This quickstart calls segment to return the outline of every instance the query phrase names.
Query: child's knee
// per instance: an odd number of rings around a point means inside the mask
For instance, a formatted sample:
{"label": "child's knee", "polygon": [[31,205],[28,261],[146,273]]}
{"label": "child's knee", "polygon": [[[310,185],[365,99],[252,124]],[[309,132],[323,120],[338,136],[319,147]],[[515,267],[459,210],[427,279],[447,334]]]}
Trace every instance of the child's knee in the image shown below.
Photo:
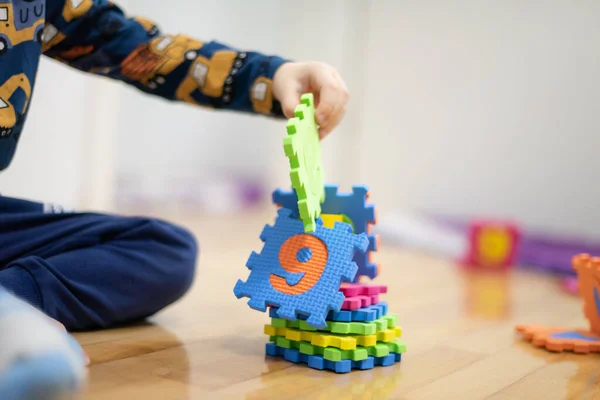
{"label": "child's knee", "polygon": [[[186,293],[193,283],[198,255],[198,244],[194,235],[188,230],[175,224],[159,220],[148,219],[144,222],[149,226],[152,233],[148,245],[148,252],[153,253],[153,246],[156,251],[156,256],[155,260],[165,265],[156,265],[160,275],[158,281],[161,287],[161,292],[166,291],[165,294],[173,300],[178,299]],[[155,246],[159,245],[160,249]]]}

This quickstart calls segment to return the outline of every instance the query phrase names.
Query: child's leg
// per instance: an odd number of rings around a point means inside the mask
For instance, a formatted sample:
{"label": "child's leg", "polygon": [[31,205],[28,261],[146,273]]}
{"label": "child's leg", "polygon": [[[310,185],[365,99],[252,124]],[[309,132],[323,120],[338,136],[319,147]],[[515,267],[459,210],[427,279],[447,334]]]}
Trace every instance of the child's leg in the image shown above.
{"label": "child's leg", "polygon": [[15,298],[0,286],[0,399],[6,400],[55,399],[70,397],[82,388],[86,376],[84,355],[78,343],[64,331],[59,328],[40,312],[27,304]]}
{"label": "child's leg", "polygon": [[86,213],[46,214],[42,204],[0,197],[0,284],[62,323],[70,330],[100,328],[149,316],[177,300],[187,291],[193,281],[197,250],[195,239],[189,232],[172,224],[149,218],[134,218]]}

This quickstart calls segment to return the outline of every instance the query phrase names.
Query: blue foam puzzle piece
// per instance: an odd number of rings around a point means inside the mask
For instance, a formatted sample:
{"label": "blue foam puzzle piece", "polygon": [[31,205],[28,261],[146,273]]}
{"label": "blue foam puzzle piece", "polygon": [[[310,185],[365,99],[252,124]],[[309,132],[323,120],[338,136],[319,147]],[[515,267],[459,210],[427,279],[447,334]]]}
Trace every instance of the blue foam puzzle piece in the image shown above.
{"label": "blue foam puzzle piece", "polygon": [[[330,311],[326,318],[327,321],[342,322],[370,322],[380,318],[387,314],[388,306],[386,302],[380,302],[376,304],[356,310],[352,310]],[[269,318],[278,318],[276,308],[270,308],[269,313]],[[299,315],[298,319],[306,319],[304,315]]]}
{"label": "blue foam puzzle piece", "polygon": [[390,366],[401,361],[401,353],[391,353],[383,357],[376,357],[370,356],[363,360],[355,361],[348,359],[336,361],[325,360],[322,356],[314,355],[308,355],[301,353],[296,349],[280,347],[273,343],[266,343],[266,354],[275,357],[282,357],[287,361],[294,363],[305,363],[311,368],[321,370],[330,370],[339,373],[347,373],[354,369],[366,370],[374,368],[376,366]]}
{"label": "blue foam puzzle piece", "polygon": [[552,338],[565,339],[574,339],[586,341],[591,342],[597,342],[600,340],[596,337],[591,336],[587,336],[575,331],[567,331],[559,333],[555,333],[551,335]]}
{"label": "blue foam puzzle piece", "polygon": [[594,287],[594,297],[597,314],[600,315],[600,296],[596,287]]}
{"label": "blue foam puzzle piece", "polygon": [[[375,222],[375,206],[372,204],[367,204],[367,199],[368,187],[364,185],[355,185],[352,189],[352,193],[339,193],[339,186],[329,184],[325,186],[325,200],[321,205],[322,214],[343,214],[352,220],[354,227],[354,233],[359,234],[368,232],[368,225]],[[373,280],[377,275],[377,264],[369,262],[369,252],[373,251],[377,251],[377,244],[376,235],[368,235],[369,243],[367,251],[361,252],[357,252],[354,256],[354,261],[358,267],[358,271],[355,281],[361,276],[366,276]],[[299,218],[298,203],[298,199],[296,193],[293,189],[288,191],[280,189],[273,191],[272,198],[273,202],[293,211],[292,217]]]}
{"label": "blue foam puzzle piece", "polygon": [[[292,217],[291,210],[280,208],[274,226],[266,225],[260,236],[264,245],[260,254],[253,252],[245,265],[251,270],[247,281],[238,280],[234,288],[236,298],[249,297],[248,305],[255,310],[266,311],[267,306],[277,307],[277,317],[294,321],[301,315],[306,317],[307,323],[318,330],[326,327],[325,319],[330,311],[340,311],[345,297],[339,290],[341,283],[352,281],[357,271],[357,267],[352,258],[356,250],[365,251],[368,246],[368,237],[364,234],[354,234],[350,225],[346,223],[336,222],[333,228],[326,228],[319,217],[315,232],[305,233],[302,221]],[[327,263],[318,281],[308,290],[300,294],[287,294],[276,290],[270,283],[270,276],[274,275],[286,279],[287,283],[299,282],[298,274],[287,271],[279,262],[279,252],[282,245],[290,238],[297,235],[307,235],[314,236],[322,241],[328,249]]]}

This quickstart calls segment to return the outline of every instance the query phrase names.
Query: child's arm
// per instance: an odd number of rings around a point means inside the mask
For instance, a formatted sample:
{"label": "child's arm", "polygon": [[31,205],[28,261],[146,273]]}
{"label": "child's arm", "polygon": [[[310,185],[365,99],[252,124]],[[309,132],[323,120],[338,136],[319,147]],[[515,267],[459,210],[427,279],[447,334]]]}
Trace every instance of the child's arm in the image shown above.
{"label": "child's arm", "polygon": [[143,18],[129,17],[116,5],[107,0],[47,0],[46,27],[43,34],[44,54],[80,70],[123,81],[143,91],[169,100],[180,101],[207,107],[290,117],[302,92],[313,92],[317,101],[317,119],[320,123],[322,136],[330,132],[342,117],[348,96],[344,83],[333,68],[321,63],[287,63],[284,59],[251,51],[242,51],[213,41],[205,42],[183,35],[164,35],[154,23]]}

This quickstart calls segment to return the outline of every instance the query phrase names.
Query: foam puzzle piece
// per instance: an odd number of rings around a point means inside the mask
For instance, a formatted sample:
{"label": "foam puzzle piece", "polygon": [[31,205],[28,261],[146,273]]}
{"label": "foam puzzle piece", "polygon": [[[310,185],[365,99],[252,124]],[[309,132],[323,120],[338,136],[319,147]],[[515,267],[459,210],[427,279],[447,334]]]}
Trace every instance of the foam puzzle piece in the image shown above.
{"label": "foam puzzle piece", "polygon": [[546,348],[548,351],[557,352],[562,352],[569,351],[582,354],[596,353],[600,353],[600,336],[596,335],[590,331],[557,327],[547,327],[531,325],[520,325],[515,328],[525,339],[531,342],[534,346]]}
{"label": "foam puzzle piece", "polygon": [[336,362],[325,360],[323,357],[315,355],[310,356],[302,353],[295,349],[287,349],[279,347],[273,343],[266,343],[266,354],[270,356],[281,357],[290,362],[297,363],[305,363],[311,368],[321,370],[327,369],[339,373],[347,373],[354,369],[358,369],[362,370],[371,369],[375,366],[389,366],[401,361],[401,354],[391,354],[385,357],[378,358],[372,357],[360,361],[344,360]]}
{"label": "foam puzzle piece", "polygon": [[303,331],[290,328],[275,328],[269,325],[265,325],[263,332],[269,336],[284,336],[286,339],[296,341],[306,341],[316,346],[325,347],[335,347],[344,350],[351,350],[355,349],[357,345],[368,346],[372,345],[376,343],[376,336],[374,335],[352,337],[348,336],[339,336],[332,334],[327,334],[319,332]]}
{"label": "foam puzzle piece", "polygon": [[402,335],[402,328],[400,327],[395,327],[389,329],[378,331],[376,333],[376,337],[378,342],[393,342],[397,339],[395,338],[400,338]]}
{"label": "foam puzzle piece", "polygon": [[[382,331],[395,328],[397,324],[397,317],[395,314],[391,314],[371,322],[341,322],[327,321],[327,327],[321,330],[324,331],[328,331],[339,334],[346,334],[369,335],[374,334],[378,331]],[[278,328],[290,328],[309,331],[316,331],[316,329],[307,324],[305,321],[300,320],[292,321],[275,318],[271,318],[271,325]]]}
{"label": "foam puzzle piece", "polygon": [[[331,214],[344,215],[350,219],[354,228],[354,234],[367,233],[369,240],[369,245],[367,251],[355,253],[354,260],[358,267],[358,271],[355,281],[357,282],[360,276],[365,276],[373,280],[377,275],[379,266],[371,261],[372,252],[377,251],[379,239],[377,235],[372,234],[370,229],[372,225],[376,224],[376,213],[374,204],[368,204],[369,191],[367,186],[363,185],[353,185],[351,193],[339,193],[339,185],[326,184],[325,187],[325,200],[321,205],[321,212],[324,214]],[[294,189],[289,191],[278,189],[273,192],[272,197],[273,203],[292,210],[295,217],[299,217],[298,202],[298,197]]]}
{"label": "foam puzzle piece", "polygon": [[320,216],[323,221],[324,226],[332,229],[336,221],[339,222],[347,222],[344,217],[345,216],[341,215],[321,214]]}
{"label": "foam puzzle piece", "polygon": [[495,221],[475,220],[470,223],[468,230],[468,235],[469,245],[463,264],[473,268],[480,268],[497,270],[501,269],[505,270],[513,266],[517,252],[518,243],[521,235],[519,227],[515,223],[502,221]]}
{"label": "foam puzzle piece", "polygon": [[260,236],[265,245],[260,254],[253,252],[245,264],[251,271],[247,281],[238,280],[234,288],[236,298],[249,297],[248,305],[255,310],[266,311],[267,306],[277,307],[276,313],[278,318],[294,320],[300,315],[306,316],[307,323],[316,328],[320,329],[326,326],[325,319],[330,311],[339,311],[346,297],[338,290],[342,282],[353,280],[357,270],[356,264],[351,261],[355,250],[364,251],[369,243],[365,234],[360,235],[352,234],[350,225],[343,223],[336,223],[333,229],[322,227],[322,221],[318,220],[316,231],[311,234],[304,233],[302,222],[290,216],[291,210],[280,208],[274,226],[266,225]]}
{"label": "foam puzzle piece", "polygon": [[289,340],[284,337],[276,336],[278,337],[271,337],[270,341],[274,343],[279,347],[286,348],[291,348],[299,350],[302,354],[311,355],[318,355],[329,361],[340,361],[346,359],[354,361],[360,361],[368,358],[369,354],[365,347],[358,347],[353,350],[343,350],[332,347],[319,347],[306,342],[301,342]]}
{"label": "foam puzzle piece", "polygon": [[391,353],[406,353],[406,343],[399,341],[385,343],[381,342],[377,343],[373,346],[363,347],[365,346],[358,346],[353,350],[342,350],[332,347],[322,347],[313,345],[307,342],[290,340],[280,336],[270,336],[270,341],[281,347],[298,349],[301,353],[309,355],[320,355],[331,361],[340,361],[343,359],[351,359],[355,361],[364,359],[368,356],[379,357],[384,357]]}
{"label": "foam puzzle piece", "polygon": [[298,329],[277,327],[270,325],[264,325],[264,333],[269,336],[282,336],[289,340],[298,341],[306,341],[316,346],[325,347],[335,347],[344,350],[356,349],[357,346],[374,346],[379,342],[393,342],[402,335],[402,331],[400,327],[379,331],[372,335],[344,335],[329,333],[309,331],[303,331]]}
{"label": "foam puzzle piece", "polygon": [[324,181],[324,175],[321,160],[321,144],[315,117],[314,95],[309,93],[301,95],[300,104],[294,109],[294,118],[290,118],[286,126],[288,135],[284,139],[284,151],[289,160],[290,166],[290,175],[292,186],[296,191],[298,199],[294,208],[299,210],[299,217],[303,221],[305,232],[314,232],[316,228],[316,219],[321,215],[321,203],[325,200]]}
{"label": "foam puzzle piece", "polygon": [[588,254],[581,254],[574,256],[572,261],[573,267],[577,272],[580,296],[583,300],[583,312],[590,325],[590,330],[595,334],[600,336],[600,257],[592,257]]}
{"label": "foam puzzle piece", "polygon": [[379,285],[359,284],[355,284],[345,283],[341,285],[340,290],[346,297],[348,297],[378,295],[387,293],[388,289],[386,285]]}
{"label": "foam puzzle piece", "polygon": [[406,353],[406,343],[399,341],[395,341],[393,342],[380,342],[375,345],[376,346],[366,347],[365,348],[370,356],[378,357],[382,357],[387,355],[391,353]]}
{"label": "foam puzzle piece", "polygon": [[[368,323],[352,322],[348,323],[328,321],[326,327],[321,330],[332,332],[332,333],[343,334],[371,335],[376,333],[377,329],[377,325],[374,323]],[[291,321],[280,319],[271,319],[271,325],[277,327],[291,328],[296,329],[310,331],[317,331],[305,322],[307,321],[298,320],[296,321]]]}
{"label": "foam puzzle piece", "polygon": [[373,304],[377,304],[379,301],[379,295],[358,295],[360,296],[349,297],[345,297],[344,301],[341,308],[343,310],[356,310],[362,308],[367,307]]}
{"label": "foam puzzle piece", "polygon": [[[327,321],[344,322],[371,322],[386,315],[388,310],[388,306],[386,302],[379,302],[377,304],[357,310],[351,310],[331,311],[327,316]],[[279,318],[275,308],[271,308],[268,315],[272,318]],[[301,315],[300,315],[298,319],[307,319]]]}

